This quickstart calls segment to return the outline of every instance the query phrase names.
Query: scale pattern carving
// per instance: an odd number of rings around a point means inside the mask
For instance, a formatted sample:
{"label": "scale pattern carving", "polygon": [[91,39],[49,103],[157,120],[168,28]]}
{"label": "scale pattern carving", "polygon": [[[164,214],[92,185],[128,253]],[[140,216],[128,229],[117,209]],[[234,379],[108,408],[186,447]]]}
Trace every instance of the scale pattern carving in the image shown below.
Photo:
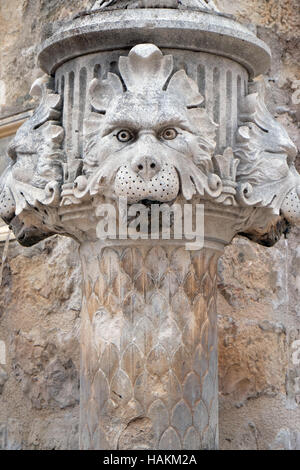
{"label": "scale pattern carving", "polygon": [[[84,252],[83,246],[82,255],[85,274],[82,341],[81,414],[81,448],[86,449],[210,449],[217,448],[217,422],[218,404],[212,402],[211,397],[217,398],[217,322],[215,301],[217,254],[212,251],[189,252],[177,247],[105,248],[101,254]],[[96,258],[99,271],[95,273]]]}

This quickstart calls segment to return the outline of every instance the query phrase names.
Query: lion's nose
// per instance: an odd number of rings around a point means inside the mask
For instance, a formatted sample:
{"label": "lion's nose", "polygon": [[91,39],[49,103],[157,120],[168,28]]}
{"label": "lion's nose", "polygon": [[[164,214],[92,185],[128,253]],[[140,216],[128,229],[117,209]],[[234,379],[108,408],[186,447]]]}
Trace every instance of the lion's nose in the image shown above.
{"label": "lion's nose", "polygon": [[135,173],[136,173],[145,180],[149,180],[150,179],[158,173],[161,169],[161,165],[159,161],[154,157],[146,156],[142,156],[144,157],[138,157],[133,159],[132,163],[132,167]]}

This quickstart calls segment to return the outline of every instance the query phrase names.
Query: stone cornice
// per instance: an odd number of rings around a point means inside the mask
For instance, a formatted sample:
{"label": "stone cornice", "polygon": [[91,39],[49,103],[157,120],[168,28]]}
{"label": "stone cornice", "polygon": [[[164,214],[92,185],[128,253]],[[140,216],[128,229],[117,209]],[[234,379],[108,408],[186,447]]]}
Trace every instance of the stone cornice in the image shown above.
{"label": "stone cornice", "polygon": [[[154,43],[161,48],[176,48],[194,51],[202,51],[230,58],[244,66],[253,77],[266,72],[270,64],[270,51],[267,45],[260,40],[246,27],[238,23],[233,19],[217,15],[213,15],[198,11],[192,11],[163,9],[138,9],[136,10],[125,10],[103,11],[73,20],[58,29],[41,47],[39,58],[41,68],[48,74],[53,74],[58,66],[71,59],[81,55],[99,51],[122,49],[125,43],[129,48],[139,43]],[[180,30],[180,40],[178,36]]]}

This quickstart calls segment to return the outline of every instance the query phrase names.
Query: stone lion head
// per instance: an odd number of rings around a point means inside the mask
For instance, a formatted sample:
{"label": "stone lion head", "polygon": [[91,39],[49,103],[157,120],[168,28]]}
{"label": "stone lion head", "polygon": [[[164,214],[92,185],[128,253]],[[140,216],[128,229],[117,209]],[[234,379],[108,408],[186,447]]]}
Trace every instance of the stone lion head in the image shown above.
{"label": "stone lion head", "polygon": [[[131,50],[128,57],[121,57],[119,61],[120,76],[109,73],[106,80],[93,79],[90,88],[90,97],[91,111],[85,122],[85,151],[83,172],[90,182],[90,191],[99,192],[99,188],[104,192],[112,193],[116,196],[126,196],[129,204],[144,200],[163,202],[173,201],[181,192],[185,199],[190,200],[194,194],[215,193],[218,189],[221,182],[217,176],[213,174],[212,157],[215,147],[215,136],[216,126],[207,113],[205,109],[200,107],[203,101],[196,83],[182,70],[173,74],[173,59],[171,55],[164,56],[158,48],[151,44],[141,44]],[[81,176],[77,182],[79,190],[82,182]]]}

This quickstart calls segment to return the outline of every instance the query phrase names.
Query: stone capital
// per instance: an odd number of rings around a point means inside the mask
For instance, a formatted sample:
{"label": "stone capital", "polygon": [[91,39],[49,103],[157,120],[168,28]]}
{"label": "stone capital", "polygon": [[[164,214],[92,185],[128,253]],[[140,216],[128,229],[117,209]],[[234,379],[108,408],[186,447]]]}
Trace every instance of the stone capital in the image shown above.
{"label": "stone capital", "polygon": [[[77,72],[69,71],[55,81],[45,75],[34,83],[31,93],[40,96],[40,104],[33,115],[18,131],[8,151],[13,162],[1,179],[1,215],[12,227],[18,240],[25,245],[33,243],[54,233],[68,234],[80,242],[97,240],[97,226],[104,216],[99,209],[103,204],[112,204],[119,223],[120,214],[119,201],[126,199],[128,207],[139,203],[148,207],[155,204],[179,205],[182,209],[185,204],[203,204],[205,212],[205,239],[210,240],[222,240],[225,247],[238,232],[269,245],[273,244],[288,227],[289,223],[297,223],[300,218],[300,205],[298,193],[299,176],[294,167],[294,161],[297,152],[287,133],[268,111],[264,102],[264,79],[250,83],[246,92],[240,74],[233,80],[234,70],[213,69],[212,96],[205,88],[203,96],[199,89],[212,84],[199,74],[197,82],[182,68],[178,67],[173,53],[164,54],[156,45],[144,43],[131,48],[128,55],[120,54],[115,71],[99,76],[89,77],[86,66]],[[227,81],[227,93],[221,95],[222,77]],[[215,108],[209,110],[209,97],[215,102]],[[226,114],[224,123],[220,120],[224,106]],[[232,102],[236,102],[236,109],[232,109]]]}

